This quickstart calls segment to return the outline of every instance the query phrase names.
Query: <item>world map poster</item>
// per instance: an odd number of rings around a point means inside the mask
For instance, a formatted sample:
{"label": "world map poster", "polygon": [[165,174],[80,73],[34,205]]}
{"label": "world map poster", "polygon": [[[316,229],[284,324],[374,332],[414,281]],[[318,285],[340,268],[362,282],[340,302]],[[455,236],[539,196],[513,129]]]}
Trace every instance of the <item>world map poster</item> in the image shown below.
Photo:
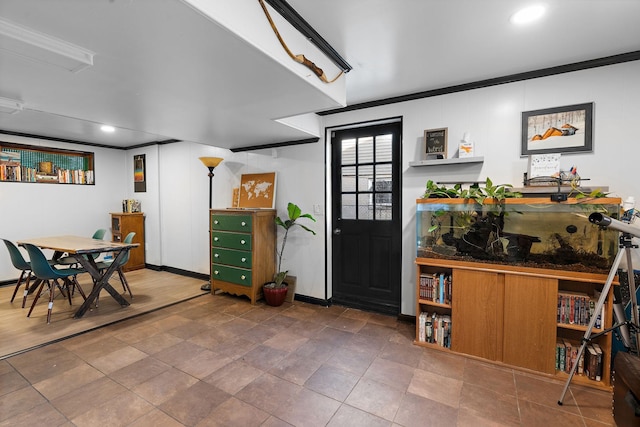
{"label": "world map poster", "polygon": [[273,209],[275,206],[276,180],[276,172],[268,172],[270,173],[241,174],[240,194],[239,203],[239,208],[266,208]]}

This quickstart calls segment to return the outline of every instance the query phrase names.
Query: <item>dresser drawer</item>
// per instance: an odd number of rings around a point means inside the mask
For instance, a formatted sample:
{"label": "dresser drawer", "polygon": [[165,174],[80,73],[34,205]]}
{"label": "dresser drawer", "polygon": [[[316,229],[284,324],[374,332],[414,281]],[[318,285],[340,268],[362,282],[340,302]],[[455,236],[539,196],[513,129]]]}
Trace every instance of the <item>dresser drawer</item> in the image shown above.
{"label": "dresser drawer", "polygon": [[251,270],[228,266],[216,264],[214,263],[212,266],[212,280],[220,280],[237,284],[250,287],[252,284],[252,274]]}
{"label": "dresser drawer", "polygon": [[212,247],[216,248],[220,247],[227,248],[251,251],[252,245],[252,240],[251,235],[247,234],[216,231],[213,231],[211,235],[212,241]]}
{"label": "dresser drawer", "polygon": [[212,214],[211,219],[211,229],[216,230],[237,231],[250,233],[252,229],[252,217],[249,215],[228,215]]}
{"label": "dresser drawer", "polygon": [[229,249],[225,249],[218,247],[214,247],[212,250],[212,262],[218,264],[222,264],[240,267],[250,269],[252,266],[252,253],[249,251],[242,251]]}

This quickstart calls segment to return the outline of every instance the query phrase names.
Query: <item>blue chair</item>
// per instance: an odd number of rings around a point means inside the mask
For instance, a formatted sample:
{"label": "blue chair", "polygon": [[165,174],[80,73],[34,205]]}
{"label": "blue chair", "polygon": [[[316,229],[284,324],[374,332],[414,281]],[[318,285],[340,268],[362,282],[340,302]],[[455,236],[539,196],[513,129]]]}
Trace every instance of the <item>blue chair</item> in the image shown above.
{"label": "blue chair", "polygon": [[18,291],[26,275],[26,279],[24,293],[22,304],[23,309],[25,306],[27,296],[31,277],[31,264],[25,260],[18,248],[14,243],[6,239],[2,239],[4,242],[9,252],[12,263],[15,268],[22,271],[16,285],[10,302],[13,302]]}
{"label": "blue chair", "polygon": [[[116,270],[119,276],[121,282],[123,286],[123,290],[129,293],[131,298],[133,299],[133,296],[130,287],[122,270],[122,267],[129,261],[130,255],[130,249],[127,252],[119,262],[118,266]],[[107,269],[111,265],[113,261],[104,261],[96,263],[98,268],[103,271]],[[135,232],[129,232],[123,241],[123,243],[131,244],[136,234]]]}
{"label": "blue chair", "polygon": [[[31,270],[33,275],[42,281],[35,296],[34,300],[27,316],[29,318],[35,306],[46,283],[50,294],[49,299],[47,318],[47,323],[50,323],[54,297],[56,288],[60,289],[62,294],[66,293],[71,306],[71,297],[75,287],[86,301],[86,296],[83,290],[77,281],[76,275],[85,272],[81,269],[71,268],[57,269],[49,263],[41,249],[31,244],[23,244],[30,258]],[[63,282],[63,286],[59,283],[60,278]]]}

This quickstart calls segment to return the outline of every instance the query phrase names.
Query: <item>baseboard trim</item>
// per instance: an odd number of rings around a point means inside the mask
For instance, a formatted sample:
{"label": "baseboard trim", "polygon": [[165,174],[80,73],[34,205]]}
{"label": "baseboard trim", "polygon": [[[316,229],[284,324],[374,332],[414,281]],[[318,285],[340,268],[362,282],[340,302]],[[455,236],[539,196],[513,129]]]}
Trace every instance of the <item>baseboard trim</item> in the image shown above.
{"label": "baseboard trim", "polygon": [[331,300],[326,300],[308,296],[297,294],[295,294],[294,299],[294,300],[311,304],[324,306],[327,307],[331,306]]}
{"label": "baseboard trim", "polygon": [[190,277],[207,281],[211,278],[208,274],[199,273],[187,270],[177,268],[168,266],[160,266],[149,264],[145,264],[146,268],[157,271],[166,271],[175,274],[183,276]]}

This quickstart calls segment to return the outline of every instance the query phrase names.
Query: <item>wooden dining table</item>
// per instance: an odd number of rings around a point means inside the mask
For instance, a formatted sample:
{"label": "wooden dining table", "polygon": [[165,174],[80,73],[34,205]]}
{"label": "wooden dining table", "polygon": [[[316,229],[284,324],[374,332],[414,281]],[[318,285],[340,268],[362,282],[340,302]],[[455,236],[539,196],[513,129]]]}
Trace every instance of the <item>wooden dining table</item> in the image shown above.
{"label": "wooden dining table", "polygon": [[[69,235],[33,238],[17,241],[18,245],[31,244],[43,249],[54,250],[53,259],[58,259],[64,254],[76,258],[78,262],[92,278],[94,283],[92,291],[88,294],[86,299],[76,312],[73,318],[81,318],[91,306],[103,288],[123,307],[131,305],[124,297],[109,284],[109,279],[117,269],[120,261],[129,250],[140,245],[137,243],[127,243],[113,242],[86,237]],[[93,255],[112,251],[114,259],[107,269],[99,270]]]}

